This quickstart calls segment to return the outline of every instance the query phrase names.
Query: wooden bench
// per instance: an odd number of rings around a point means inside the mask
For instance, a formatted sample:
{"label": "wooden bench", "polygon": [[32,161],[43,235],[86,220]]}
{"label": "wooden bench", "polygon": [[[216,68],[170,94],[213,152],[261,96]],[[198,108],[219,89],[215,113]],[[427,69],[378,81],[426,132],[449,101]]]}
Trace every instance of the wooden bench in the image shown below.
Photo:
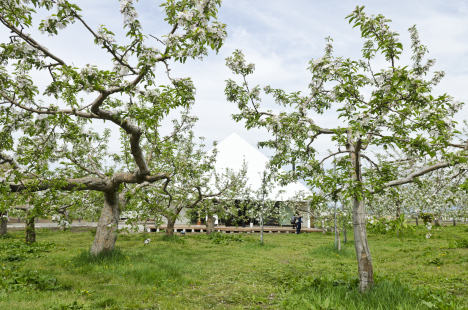
{"label": "wooden bench", "polygon": [[[236,226],[228,227],[219,227],[215,226],[214,229],[215,231],[227,233],[261,233],[261,227],[234,227]],[[206,230],[206,226],[200,226],[196,225],[190,226],[186,225],[184,226],[178,226],[174,227],[174,232],[198,232],[202,233]],[[264,228],[264,233],[294,233],[297,231],[291,227],[284,225],[283,227],[271,228],[273,227]],[[150,232],[159,232],[159,230],[166,229],[168,225],[162,225],[158,227],[153,225],[148,227]],[[314,228],[301,228],[301,233],[322,232],[322,230]]]}

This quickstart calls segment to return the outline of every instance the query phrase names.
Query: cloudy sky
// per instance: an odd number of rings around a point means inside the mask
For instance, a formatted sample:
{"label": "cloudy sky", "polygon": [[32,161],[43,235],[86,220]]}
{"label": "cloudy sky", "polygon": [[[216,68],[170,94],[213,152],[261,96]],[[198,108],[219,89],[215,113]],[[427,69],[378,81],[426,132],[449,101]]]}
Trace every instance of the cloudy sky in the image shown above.
{"label": "cloudy sky", "polygon": [[[234,132],[256,147],[257,142],[269,138],[269,133],[261,130],[246,130],[243,123],[235,123],[230,116],[238,111],[236,105],[226,101],[224,94],[225,80],[229,78],[238,79],[224,66],[225,60],[235,49],[241,49],[246,56],[247,61],[256,63],[256,72],[248,81],[254,85],[270,85],[275,88],[282,88],[288,92],[302,90],[306,93],[311,74],[306,70],[309,60],[323,56],[325,37],[330,36],[334,39],[335,55],[359,59],[363,41],[358,30],[351,27],[344,18],[358,5],[365,5],[367,14],[382,14],[393,21],[390,26],[399,33],[406,52],[399,65],[409,65],[410,51],[408,28],[416,24],[419,30],[422,43],[428,46],[430,58],[436,58],[435,70],[446,71],[446,76],[436,90],[436,94],[448,93],[461,101],[468,102],[468,1],[415,1],[401,0],[389,1],[363,0],[359,1],[265,0],[224,0],[219,12],[219,21],[227,24],[228,37],[224,46],[218,54],[212,53],[202,61],[198,60],[187,61],[185,65],[175,64],[171,65],[173,77],[192,77],[197,88],[196,104],[193,113],[200,119],[195,129],[196,135],[205,137],[208,146],[215,140],[221,141]],[[39,41],[68,62],[80,67],[90,64],[111,68],[110,58],[101,49],[94,45],[92,37],[83,28],[82,24],[75,24],[63,31],[56,37],[39,36]],[[83,19],[95,30],[102,23],[124,40],[120,13],[118,0],[75,0],[82,10]],[[164,15],[159,5],[161,1],[140,0],[136,5],[145,33],[160,37],[171,29],[164,21]],[[337,123],[335,113],[329,112],[315,120],[318,125],[330,127]],[[323,138],[319,143],[318,149],[324,152],[333,145]],[[263,97],[264,108],[275,108],[270,97]],[[167,83],[162,65],[157,78],[161,84]],[[468,119],[466,107],[456,119]],[[3,42],[8,36],[4,30],[0,30]],[[273,153],[268,150],[260,150],[268,156]],[[162,49],[155,39],[151,44]],[[377,59],[377,66],[384,64]]]}
{"label": "cloudy sky", "polygon": [[[422,43],[428,46],[430,58],[436,58],[436,64],[433,69],[446,71],[446,76],[435,92],[438,94],[447,93],[461,101],[468,102],[468,2],[464,1],[310,1],[302,0],[280,1],[224,0],[219,12],[219,20],[228,25],[228,35],[225,45],[218,55],[212,53],[204,61],[192,61],[183,66],[178,66],[172,71],[174,75],[193,77],[197,90],[197,100],[194,112],[200,119],[196,129],[196,133],[207,138],[207,142],[214,140],[221,141],[234,131],[253,145],[269,137],[268,132],[261,130],[246,130],[243,123],[235,123],[230,116],[238,111],[236,105],[226,102],[224,94],[225,80],[229,78],[238,79],[224,65],[224,59],[236,49],[240,49],[245,53],[247,61],[256,63],[255,75],[250,76],[249,81],[253,85],[270,85],[289,92],[301,90],[307,93],[307,86],[310,80],[310,73],[306,70],[309,61],[322,56],[325,44],[324,37],[331,36],[334,40],[335,55],[359,59],[363,42],[358,29],[353,29],[344,18],[358,5],[366,5],[365,11],[369,14],[382,14],[392,19],[391,28],[399,33],[406,52],[401,58],[400,66],[410,64],[410,44],[408,28],[416,24],[419,30]],[[140,10],[143,23],[148,21],[150,26],[144,27],[149,33],[158,33],[159,29],[151,27],[155,21],[160,26],[161,14],[156,7],[146,7],[146,1],[140,1],[139,5],[145,9]],[[335,113],[329,112],[315,121],[320,125],[331,126],[337,123]],[[325,137],[319,141],[323,151],[332,146]],[[265,108],[275,108],[270,97],[264,97],[263,101]],[[457,119],[468,119],[465,108]],[[265,155],[271,155],[272,151],[262,150]],[[111,6],[117,6],[110,0]],[[386,64],[379,62],[377,66]]]}

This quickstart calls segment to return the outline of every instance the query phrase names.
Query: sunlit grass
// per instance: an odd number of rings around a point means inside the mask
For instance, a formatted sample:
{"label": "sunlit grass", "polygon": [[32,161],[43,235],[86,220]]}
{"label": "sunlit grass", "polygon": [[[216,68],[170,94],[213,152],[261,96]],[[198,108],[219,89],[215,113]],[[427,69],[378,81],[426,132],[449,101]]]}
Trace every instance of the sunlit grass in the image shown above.
{"label": "sunlit grass", "polygon": [[[460,303],[468,303],[468,249],[447,249],[449,239],[466,237],[465,226],[435,229],[434,237],[426,241],[423,228],[399,238],[393,235],[370,235],[369,239],[376,278],[380,280],[371,294],[362,295],[357,292],[357,267],[352,235],[348,235],[349,241],[339,253],[334,247],[334,236],[330,234],[266,234],[264,246],[260,244],[259,234],[222,235],[209,238],[193,235],[166,237],[163,233],[119,235],[116,252],[96,257],[90,256],[89,249],[94,237],[88,232],[58,232],[38,230],[37,241],[54,243],[52,251],[22,260],[0,263],[9,268],[15,266],[57,278],[60,289],[40,291],[31,286],[17,291],[0,290],[0,309],[228,309],[376,309],[429,309],[423,302],[436,304],[436,297],[441,299],[446,310],[461,308]],[[18,242],[24,237],[22,231],[10,232],[10,238],[0,240],[0,243]],[[152,240],[147,246],[143,243],[148,237]],[[388,302],[400,297],[401,303]]]}

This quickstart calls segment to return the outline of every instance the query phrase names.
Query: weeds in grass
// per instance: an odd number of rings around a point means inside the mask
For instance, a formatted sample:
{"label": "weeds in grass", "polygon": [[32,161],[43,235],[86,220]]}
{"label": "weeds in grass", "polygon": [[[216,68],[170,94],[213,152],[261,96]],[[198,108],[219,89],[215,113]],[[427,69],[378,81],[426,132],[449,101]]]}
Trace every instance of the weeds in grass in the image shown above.
{"label": "weeds in grass", "polygon": [[163,235],[161,238],[161,240],[167,242],[171,242],[185,244],[186,242],[187,241],[183,238],[176,235],[172,235],[168,236],[169,235]]}
{"label": "weeds in grass", "polygon": [[13,238],[13,235],[9,233],[7,233],[3,235],[0,235],[0,239],[9,239]]}
{"label": "weeds in grass", "polygon": [[276,245],[271,243],[265,243],[264,241],[263,245],[260,240],[253,239],[249,239],[251,240],[247,243],[244,243],[243,246],[244,248],[255,251],[256,250],[270,250],[276,248]]}
{"label": "weeds in grass", "polygon": [[182,286],[187,284],[187,280],[182,276],[188,271],[183,262],[179,261],[173,257],[164,257],[166,258],[159,257],[157,261],[144,263],[141,262],[130,265],[132,266],[127,265],[125,268],[119,267],[127,279],[133,279],[136,284],[143,285],[151,285],[159,289],[165,287]]}
{"label": "weeds in grass", "polygon": [[[32,289],[34,285],[19,287],[17,291],[0,288],[0,309],[52,309],[56,310],[85,309],[217,309],[347,309],[461,309],[460,303],[468,307],[467,261],[464,249],[448,250],[442,240],[423,240],[416,235],[427,231],[420,227],[414,237],[401,239],[379,234],[370,236],[371,250],[375,264],[375,270],[391,278],[377,281],[375,290],[368,294],[359,294],[357,288],[358,278],[345,275],[356,275],[356,261],[353,244],[342,244],[342,252],[337,252],[333,247],[333,235],[311,234],[296,235],[284,234],[265,234],[265,245],[260,245],[258,234],[222,234],[227,238],[244,238],[245,242],[229,241],[229,246],[220,246],[204,235],[200,234],[167,238],[162,233],[146,234],[124,234],[119,236],[116,245],[121,249],[120,258],[112,258],[115,253],[97,262],[89,258],[89,251],[84,250],[83,245],[93,243],[89,231],[76,233],[55,231],[43,234],[38,230],[39,239],[54,242],[54,250],[46,255],[13,263],[19,269],[36,271],[30,275],[48,275],[57,279],[57,285],[61,285],[61,291]],[[465,226],[457,225],[438,232],[446,241],[464,235]],[[1,245],[21,240],[25,233],[21,231],[11,231],[13,240],[0,240]],[[445,264],[440,267],[426,263],[437,256]],[[142,245],[147,236],[153,241],[147,246]],[[418,290],[417,285],[434,290]],[[347,237],[352,240],[352,230]],[[2,262],[11,267],[12,263]],[[401,278],[400,283],[393,278]],[[333,277],[322,277],[328,274]]]}
{"label": "weeds in grass", "polygon": [[461,248],[468,248],[468,239],[461,238],[459,239],[453,239],[449,240],[448,244],[448,248],[452,249]]}
{"label": "weeds in grass", "polygon": [[331,244],[319,246],[313,249],[311,252],[312,255],[317,255],[327,257],[344,257],[348,258],[351,257],[355,257],[356,254],[355,251],[353,244],[348,243],[343,245],[342,246],[340,251],[338,251],[334,244]]}
{"label": "weeds in grass", "polygon": [[394,309],[398,310],[423,309],[433,308],[438,309],[462,309],[462,306],[456,301],[445,293],[422,288],[412,288],[402,283],[398,280],[391,281],[385,278],[377,279],[373,288],[369,291],[364,293],[360,293],[358,287],[358,277],[346,278],[334,278],[328,276],[326,277],[320,277],[301,279],[288,291],[284,294],[283,307],[286,309],[314,309],[318,310],[327,309],[360,310]]}
{"label": "weeds in grass", "polygon": [[208,239],[211,240],[211,243],[219,245],[227,245],[232,243],[233,242],[255,242],[255,240],[251,238],[245,237],[239,234],[229,234],[217,232],[212,232],[209,236],[205,236],[207,240]]}
{"label": "weeds in grass", "polygon": [[38,273],[37,271],[25,270],[15,266],[8,268],[4,265],[0,267],[1,272],[0,281],[0,288],[4,289],[8,291],[15,291],[27,289],[33,289],[42,291],[59,289],[61,286],[57,284],[57,280],[56,278],[46,274]]}
{"label": "weeds in grass", "polygon": [[52,308],[55,310],[85,310],[90,309],[92,308],[88,305],[83,305],[79,304],[76,300],[74,301],[66,304],[62,304],[57,307]]}
{"label": "weeds in grass", "polygon": [[437,258],[432,258],[427,260],[426,264],[429,265],[442,266],[444,263],[440,257],[435,257]]}
{"label": "weeds in grass", "polygon": [[113,251],[104,251],[96,255],[90,252],[90,250],[82,251],[75,257],[72,260],[73,264],[77,266],[84,266],[92,264],[101,264],[108,263],[106,264],[122,262],[126,260],[126,256],[120,248],[116,247]]}
{"label": "weeds in grass", "polygon": [[50,252],[53,247],[54,249],[54,243],[44,242],[27,243],[23,241],[14,241],[12,242],[4,243],[0,244],[0,261],[19,261],[34,257],[37,258],[43,256],[43,252]]}
{"label": "weeds in grass", "polygon": [[111,306],[115,304],[117,302],[112,298],[106,298],[98,302],[94,305],[100,308],[107,309]]}
{"label": "weeds in grass", "polygon": [[225,245],[229,244],[231,242],[256,242],[257,240],[250,237],[246,237],[245,235],[241,234],[231,234],[218,232],[214,232],[209,235],[198,235],[194,238],[211,240],[211,243]]}

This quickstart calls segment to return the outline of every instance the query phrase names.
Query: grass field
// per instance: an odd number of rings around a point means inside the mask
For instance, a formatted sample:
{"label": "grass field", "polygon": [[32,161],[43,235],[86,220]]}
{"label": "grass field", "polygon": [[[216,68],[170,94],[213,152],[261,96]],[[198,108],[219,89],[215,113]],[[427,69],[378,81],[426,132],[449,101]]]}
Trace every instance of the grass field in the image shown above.
{"label": "grass field", "polygon": [[[161,233],[119,235],[116,251],[109,256],[90,259],[88,250],[93,240],[93,231],[66,232],[38,230],[37,243],[33,245],[24,244],[23,231],[10,232],[9,238],[0,239],[0,309],[431,309],[466,309],[468,305],[468,248],[448,249],[449,242],[468,236],[467,226],[433,228],[433,237],[427,241],[423,227],[397,238],[394,234],[380,235],[368,234],[377,282],[373,292],[362,295],[357,292],[357,268],[352,240],[338,254],[333,247],[334,236],[319,233],[305,234],[266,234],[264,247],[259,244],[259,234],[245,234],[239,235],[223,234],[208,238],[203,235],[188,235],[184,237],[165,238]],[[151,238],[152,242],[147,246],[142,245],[145,238]]]}

